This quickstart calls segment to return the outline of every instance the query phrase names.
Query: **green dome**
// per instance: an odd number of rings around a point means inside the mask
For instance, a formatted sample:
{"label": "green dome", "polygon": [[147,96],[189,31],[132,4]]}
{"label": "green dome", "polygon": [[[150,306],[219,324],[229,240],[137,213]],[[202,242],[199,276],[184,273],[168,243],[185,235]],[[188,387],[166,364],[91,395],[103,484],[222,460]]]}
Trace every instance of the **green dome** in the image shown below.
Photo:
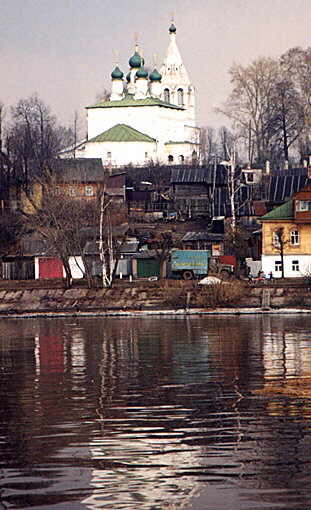
{"label": "green dome", "polygon": [[155,67],[152,73],[151,73],[149,77],[151,81],[161,81],[162,77],[162,75],[158,72],[156,68]]}
{"label": "green dome", "polygon": [[122,80],[124,75],[122,71],[120,70],[118,66],[117,65],[113,71],[112,70],[111,77],[113,79],[120,79]]}
{"label": "green dome", "polygon": [[172,22],[169,28],[169,32],[172,33],[176,33],[176,28],[173,22]]}
{"label": "green dome", "polygon": [[148,78],[148,73],[142,66],[136,73],[136,77],[139,78],[146,78],[144,79]]}
{"label": "green dome", "polygon": [[142,63],[142,59],[141,57],[137,51],[135,51],[135,52],[131,58],[129,60],[129,64],[131,68],[137,68],[141,67]]}

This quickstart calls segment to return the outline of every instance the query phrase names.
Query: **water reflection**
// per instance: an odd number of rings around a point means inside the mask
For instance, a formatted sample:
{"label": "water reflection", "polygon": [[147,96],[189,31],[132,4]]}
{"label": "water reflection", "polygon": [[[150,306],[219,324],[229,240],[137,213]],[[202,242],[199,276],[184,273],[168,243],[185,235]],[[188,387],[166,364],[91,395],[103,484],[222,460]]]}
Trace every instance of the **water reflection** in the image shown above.
{"label": "water reflection", "polygon": [[310,479],[310,399],[253,393],[273,381],[279,383],[310,373],[311,346],[308,336],[311,319],[264,317],[106,319],[89,319],[0,321],[0,443],[1,503],[4,508],[57,508],[168,509],[203,510],[283,508],[288,510],[309,508],[311,498]]}

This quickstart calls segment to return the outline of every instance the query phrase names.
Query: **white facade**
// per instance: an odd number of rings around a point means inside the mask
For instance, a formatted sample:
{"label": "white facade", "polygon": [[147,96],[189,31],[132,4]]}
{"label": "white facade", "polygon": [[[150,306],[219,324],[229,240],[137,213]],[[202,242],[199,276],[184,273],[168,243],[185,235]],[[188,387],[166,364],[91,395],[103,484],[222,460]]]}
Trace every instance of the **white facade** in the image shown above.
{"label": "white facade", "polygon": [[[304,255],[293,254],[289,255],[284,255],[284,278],[297,277],[302,277],[306,276],[311,275],[311,255]],[[282,277],[281,262],[281,258],[279,254],[273,255],[266,255],[262,254],[262,270],[266,276],[272,272],[274,278]]]}
{"label": "white facade", "polygon": [[[151,161],[159,164],[189,162],[199,154],[199,128],[195,128],[195,105],[194,90],[181,58],[176,42],[176,27],[172,24],[169,30],[170,38],[168,49],[161,69],[162,75],[155,69],[149,76],[143,66],[144,62],[137,49],[129,61],[130,70],[127,76],[127,86],[124,88],[123,73],[117,66],[112,73],[112,89],[110,101],[105,101],[87,108],[88,122],[88,138],[85,144],[79,148],[79,157],[101,157],[104,165],[117,166],[122,166],[130,164],[137,166],[147,164]],[[113,139],[103,141],[93,140],[100,135],[104,135],[106,131],[118,125],[122,125],[135,129],[140,132],[137,136],[137,140]],[[153,143],[143,141],[144,135],[154,139]],[[68,151],[63,152],[64,157],[68,157]]]}

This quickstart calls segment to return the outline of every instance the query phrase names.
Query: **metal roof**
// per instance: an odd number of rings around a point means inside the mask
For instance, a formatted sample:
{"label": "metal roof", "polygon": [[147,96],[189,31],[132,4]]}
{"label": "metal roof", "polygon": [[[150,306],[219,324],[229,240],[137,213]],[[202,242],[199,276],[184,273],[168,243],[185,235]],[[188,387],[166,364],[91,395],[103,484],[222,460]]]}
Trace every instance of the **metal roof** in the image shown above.
{"label": "metal roof", "polygon": [[171,104],[154,97],[149,97],[142,99],[134,99],[134,96],[131,94],[127,94],[124,98],[120,100],[108,101],[103,101],[85,108],[90,109],[103,108],[126,107],[132,107],[153,106],[157,106],[174,109],[180,110],[184,110],[184,108],[176,105]]}
{"label": "metal roof", "polygon": [[268,200],[271,202],[276,202],[280,203],[285,201],[289,199],[293,194],[301,189],[307,185],[309,181],[307,174],[300,174],[294,175],[272,175],[270,179],[268,190]]}
{"label": "metal roof", "polygon": [[210,176],[207,167],[198,167],[191,168],[187,167],[172,168],[171,175],[170,184],[184,183],[191,184],[195,183],[199,183],[210,184]]}
{"label": "metal roof", "polygon": [[92,143],[107,142],[151,142],[155,144],[156,140],[148,135],[141,132],[135,129],[130,126],[123,124],[118,124],[107,130],[93,138],[88,141]]}
{"label": "metal roof", "polygon": [[274,209],[260,218],[260,220],[291,220],[294,218],[293,209],[293,200],[289,200],[289,201]]}

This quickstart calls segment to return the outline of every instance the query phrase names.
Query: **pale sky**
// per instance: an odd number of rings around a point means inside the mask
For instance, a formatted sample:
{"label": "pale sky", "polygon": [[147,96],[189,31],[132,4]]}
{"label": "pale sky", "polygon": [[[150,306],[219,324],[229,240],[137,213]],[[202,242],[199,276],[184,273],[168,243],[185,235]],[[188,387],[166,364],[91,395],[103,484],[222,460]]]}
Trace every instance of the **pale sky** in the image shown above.
{"label": "pale sky", "polygon": [[230,91],[229,69],[234,62],[246,65],[261,56],[278,56],[294,46],[308,47],[311,43],[310,21],[311,17],[311,0],[90,0],[0,0],[0,60],[1,64],[0,99],[5,105],[12,105],[36,92],[63,124],[71,123],[75,111],[84,116],[84,107],[94,102],[97,94],[105,87],[110,89],[110,76],[115,58],[113,52],[118,51],[120,68],[126,73],[128,69],[128,60],[133,52],[135,31],[147,65],[152,65],[153,56],[156,52],[160,64],[167,48],[170,18],[173,11],[177,30],[177,42],[185,65],[192,81],[196,88],[198,125],[211,125],[217,127],[224,122],[213,109],[224,102]]}

